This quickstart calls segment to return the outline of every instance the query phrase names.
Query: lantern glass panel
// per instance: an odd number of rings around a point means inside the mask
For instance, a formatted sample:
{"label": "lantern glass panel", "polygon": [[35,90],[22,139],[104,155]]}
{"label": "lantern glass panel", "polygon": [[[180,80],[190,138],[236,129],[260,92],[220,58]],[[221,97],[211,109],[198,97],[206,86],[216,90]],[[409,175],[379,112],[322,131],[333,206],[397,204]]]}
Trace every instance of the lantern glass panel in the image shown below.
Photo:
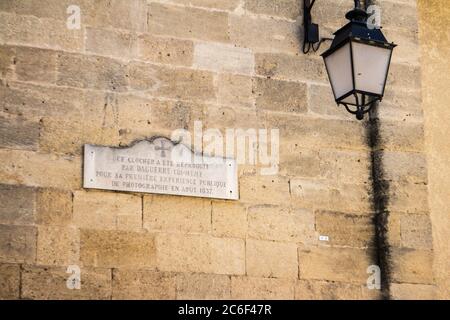
{"label": "lantern glass panel", "polygon": [[343,46],[325,58],[325,62],[327,70],[333,90],[334,95],[336,100],[353,90],[353,84],[352,71],[351,58],[350,43],[348,43]]}
{"label": "lantern glass panel", "polygon": [[389,67],[392,49],[353,41],[352,44],[353,62],[355,81],[355,88],[357,91],[361,91],[378,95],[383,95],[387,74]]}

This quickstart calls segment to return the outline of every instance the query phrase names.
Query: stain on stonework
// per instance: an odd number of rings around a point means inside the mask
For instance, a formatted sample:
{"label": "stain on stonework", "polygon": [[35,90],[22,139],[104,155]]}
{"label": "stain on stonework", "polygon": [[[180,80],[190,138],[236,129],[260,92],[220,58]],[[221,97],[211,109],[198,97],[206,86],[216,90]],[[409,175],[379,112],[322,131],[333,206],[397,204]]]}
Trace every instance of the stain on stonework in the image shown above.
{"label": "stain on stonework", "polygon": [[172,109],[172,113],[177,116],[176,117],[176,122],[179,128],[183,128],[183,129],[187,130],[190,122],[190,107],[185,105],[181,102],[177,101],[173,107]]}
{"label": "stain on stonework", "polygon": [[105,94],[104,100],[103,113],[103,117],[102,126],[103,128],[118,125],[119,120],[118,117],[118,113],[119,115],[117,96],[114,94],[109,92]]}
{"label": "stain on stonework", "polygon": [[384,178],[383,151],[380,135],[380,125],[378,115],[378,105],[376,105],[369,114],[369,120],[366,127],[367,135],[367,143],[370,148],[370,174],[372,187],[371,200],[372,211],[374,212],[373,223],[375,229],[374,236],[374,255],[373,260],[381,268],[381,299],[390,299],[391,266],[390,247],[388,239],[388,228],[389,212],[388,208],[389,200],[389,182]]}

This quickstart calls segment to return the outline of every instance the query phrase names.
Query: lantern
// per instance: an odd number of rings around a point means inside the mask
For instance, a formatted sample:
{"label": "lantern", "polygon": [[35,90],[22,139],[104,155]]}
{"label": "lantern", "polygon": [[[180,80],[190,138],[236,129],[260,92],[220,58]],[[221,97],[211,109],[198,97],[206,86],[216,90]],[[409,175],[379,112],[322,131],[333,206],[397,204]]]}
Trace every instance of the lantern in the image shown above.
{"label": "lantern", "polygon": [[359,1],[355,1],[355,9],[346,14],[346,18],[351,21],[335,33],[335,37],[329,49],[322,54],[337,105],[342,105],[359,120],[363,119],[365,113],[369,111],[374,102],[381,101],[383,97],[392,54],[395,44],[388,42],[379,28],[369,28],[367,24],[367,13],[360,8]]}

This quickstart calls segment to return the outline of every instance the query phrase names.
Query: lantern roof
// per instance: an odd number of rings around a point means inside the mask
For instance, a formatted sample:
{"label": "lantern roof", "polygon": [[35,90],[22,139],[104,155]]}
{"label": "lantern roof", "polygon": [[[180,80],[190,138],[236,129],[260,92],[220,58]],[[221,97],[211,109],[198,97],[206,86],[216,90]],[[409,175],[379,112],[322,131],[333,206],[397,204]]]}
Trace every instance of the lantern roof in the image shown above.
{"label": "lantern roof", "polygon": [[380,28],[369,28],[365,18],[366,12],[356,9],[350,12],[345,16],[351,21],[334,33],[335,36],[329,49],[322,54],[323,57],[330,55],[349,41],[363,42],[372,45],[393,49],[396,45],[387,41]]}

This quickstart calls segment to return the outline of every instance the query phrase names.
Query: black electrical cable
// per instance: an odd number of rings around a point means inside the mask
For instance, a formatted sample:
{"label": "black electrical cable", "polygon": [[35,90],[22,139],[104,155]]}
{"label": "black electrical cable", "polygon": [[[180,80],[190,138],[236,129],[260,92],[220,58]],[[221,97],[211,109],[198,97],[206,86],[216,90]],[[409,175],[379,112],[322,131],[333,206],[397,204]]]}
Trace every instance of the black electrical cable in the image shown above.
{"label": "black electrical cable", "polygon": [[315,48],[314,44],[311,44],[313,51],[316,52],[320,49],[321,44],[326,41],[332,41],[335,39],[324,37],[326,38],[321,38],[316,47]]}

